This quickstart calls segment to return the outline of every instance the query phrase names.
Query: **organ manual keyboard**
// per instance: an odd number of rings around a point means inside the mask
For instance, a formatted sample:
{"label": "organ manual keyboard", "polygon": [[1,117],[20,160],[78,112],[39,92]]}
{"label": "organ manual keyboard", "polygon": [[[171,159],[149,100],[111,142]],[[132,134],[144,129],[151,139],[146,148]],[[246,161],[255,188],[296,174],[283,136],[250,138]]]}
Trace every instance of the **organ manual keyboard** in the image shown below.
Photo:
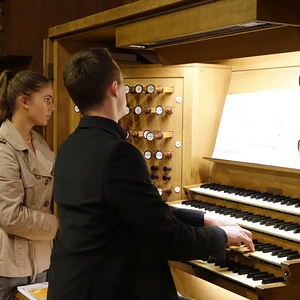
{"label": "organ manual keyboard", "polygon": [[[210,170],[210,183],[199,184],[185,187],[185,191],[188,199],[171,204],[176,207],[201,210],[217,216],[225,216],[233,220],[242,227],[249,229],[252,233],[256,251],[252,253],[243,245],[239,247],[231,247],[227,249],[227,259],[223,261],[206,261],[196,260],[179,263],[170,262],[170,265],[189,273],[243,297],[242,299],[277,300],[300,299],[300,193],[298,189],[298,171],[272,167],[225,161],[214,159],[209,159],[212,163]],[[220,299],[234,299],[224,295]]]}

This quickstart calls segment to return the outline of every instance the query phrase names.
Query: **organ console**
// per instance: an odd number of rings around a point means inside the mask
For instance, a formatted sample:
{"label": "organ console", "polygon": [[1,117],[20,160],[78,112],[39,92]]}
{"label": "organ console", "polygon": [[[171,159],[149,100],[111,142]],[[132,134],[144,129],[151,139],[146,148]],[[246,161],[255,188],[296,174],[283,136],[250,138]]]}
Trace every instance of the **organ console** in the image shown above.
{"label": "organ console", "polygon": [[[49,38],[45,42],[45,61],[53,71],[56,103],[57,108],[54,115],[53,126],[47,126],[46,136],[49,144],[56,150],[77,125],[80,114],[73,106],[63,86],[61,71],[70,54],[91,44],[110,45],[116,42],[116,46],[138,45],[139,39],[145,42],[145,34],[134,35],[126,28],[138,30],[143,19],[148,27],[162,23],[178,24],[180,31],[171,29],[182,37],[182,41],[171,38],[174,44],[169,46],[158,43],[157,51],[163,65],[118,62],[123,74],[128,105],[126,114],[119,123],[128,131],[128,141],[134,144],[144,156],[151,173],[159,176],[154,182],[163,201],[189,209],[201,209],[218,215],[224,214],[252,231],[256,247],[255,253],[249,253],[245,247],[227,249],[227,261],[216,264],[210,261],[170,262],[177,289],[185,296],[201,300],[246,300],[294,300],[300,298],[300,261],[298,200],[300,196],[299,170],[272,167],[265,164],[253,164],[207,158],[212,154],[226,95],[232,93],[244,93],[268,89],[299,90],[299,37],[298,27],[290,28],[285,20],[292,19],[299,24],[296,14],[299,6],[298,1],[285,1],[283,10],[279,1],[196,1],[192,6],[185,1],[149,1],[148,16],[143,1],[131,1],[129,10],[119,9],[109,10],[76,22],[49,28]],[[256,31],[246,33],[230,34],[227,30],[232,23],[232,9],[236,9],[236,16],[245,11],[244,16],[266,16],[270,23]],[[223,24],[227,35],[220,39],[218,31],[213,30],[212,34],[217,33],[214,39],[204,34],[206,29],[215,26],[208,22],[214,18],[204,17],[202,22],[193,22],[190,12],[195,16],[208,16],[210,6],[213,12],[226,11],[230,14],[213,24]],[[203,42],[185,40],[185,28],[176,20],[189,19],[199,30],[192,33],[203,32]],[[173,132],[172,137],[148,141],[143,134],[146,129],[150,131]],[[163,168],[172,165],[172,178],[164,182],[163,175],[171,170]],[[156,10],[163,4],[169,9],[169,14]],[[156,39],[145,43],[146,49],[156,50],[150,46]],[[185,10],[177,10],[176,5],[187,5]],[[278,15],[282,20],[284,27],[278,26]],[[148,30],[149,36],[160,31]],[[227,193],[227,186],[236,192]],[[272,111],[271,106],[263,112]],[[185,49],[188,42],[191,47]],[[263,110],[259,105],[257,111]]]}
{"label": "organ console", "polygon": [[[178,268],[208,281],[248,299],[296,299],[300,296],[299,285],[300,278],[296,278],[300,271],[300,195],[297,184],[298,176],[287,172],[273,171],[261,169],[253,169],[248,166],[232,165],[227,162],[215,161],[212,165],[210,174],[211,182],[185,187],[187,199],[171,205],[186,209],[197,209],[218,216],[225,216],[231,219],[241,226],[248,229],[252,232],[256,251],[252,254],[244,245],[240,247],[231,247],[227,249],[227,259],[223,261],[206,261],[196,260],[174,264]],[[290,183],[287,183],[287,179],[292,179]],[[274,183],[275,177],[278,182]]]}
{"label": "organ console", "polygon": [[[246,246],[226,248],[226,261],[209,261],[195,260],[183,262],[170,262],[173,271],[176,284],[184,290],[186,286],[190,286],[188,280],[201,279],[202,292],[205,288],[206,297],[200,298],[215,299],[287,300],[300,299],[300,201],[299,178],[300,170],[252,162],[236,161],[219,158],[212,156],[202,156],[203,160],[208,162],[207,175],[199,183],[184,186],[186,199],[169,204],[186,209],[196,209],[218,216],[226,216],[241,226],[251,230],[255,246],[255,252],[250,253]],[[243,71],[233,73],[228,92],[230,94],[246,93],[250,91],[271,90],[279,87],[291,90],[299,90],[299,84],[295,82],[299,76],[299,70],[285,69],[288,80],[284,80],[284,76],[280,75],[281,70],[258,70],[244,71],[246,65],[242,65]],[[260,81],[259,88],[252,82],[254,77]],[[275,126],[270,126],[270,135],[275,136],[277,132],[273,131]],[[280,121],[276,118],[276,124],[284,124],[286,120]],[[188,273],[183,275],[177,276],[177,272]],[[218,136],[213,138],[216,145]],[[257,144],[261,145],[262,141],[256,140]],[[227,148],[233,152],[237,149]],[[271,76],[266,80],[266,74]],[[232,126],[239,126],[233,122]],[[188,274],[188,279],[183,278]]]}

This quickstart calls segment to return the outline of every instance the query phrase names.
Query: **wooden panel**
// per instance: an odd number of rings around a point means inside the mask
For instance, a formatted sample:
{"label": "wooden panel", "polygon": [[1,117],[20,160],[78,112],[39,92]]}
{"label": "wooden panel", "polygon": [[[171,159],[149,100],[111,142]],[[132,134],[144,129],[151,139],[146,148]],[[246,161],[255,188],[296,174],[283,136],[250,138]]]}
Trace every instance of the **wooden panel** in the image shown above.
{"label": "wooden panel", "polygon": [[85,32],[89,30],[94,28],[98,28],[109,24],[114,26],[126,20],[132,20],[139,17],[164,11],[178,7],[186,5],[191,1],[187,0],[160,0],[154,1],[142,0],[131,2],[124,6],[91,15],[87,17],[72,21],[71,22],[49,28],[49,37],[56,38],[62,36],[71,35],[75,33],[81,32]]}
{"label": "wooden panel", "polygon": [[284,89],[293,91],[299,90],[300,62],[297,63],[299,64],[292,67],[273,68],[258,70],[251,70],[237,71],[233,72],[232,79],[229,89],[228,93],[231,94],[243,93],[256,92],[263,90],[274,89]]}
{"label": "wooden panel", "polygon": [[[53,80],[53,74],[49,74],[51,68],[53,73],[53,44],[51,40],[50,39],[46,39],[44,40],[43,49],[44,49],[43,64],[44,75],[51,80]],[[53,149],[53,143],[54,139],[53,134],[53,126],[54,128],[53,119],[53,115],[52,117],[48,122],[46,127],[43,127],[43,135],[48,144],[51,149]],[[56,100],[58,99],[53,99],[54,102],[58,101]]]}
{"label": "wooden panel", "polygon": [[[300,51],[300,29],[296,27],[281,27],[279,28],[268,29],[250,32],[234,34],[213,39],[206,39],[198,41],[192,41],[188,43],[183,43],[176,45],[172,45],[161,47],[157,47],[157,53],[162,59],[162,64],[166,65],[175,64],[197,62],[208,62],[215,63],[219,60],[232,59],[257,56],[295,51]],[[183,57],[182,53],[186,53]]]}
{"label": "wooden panel", "polygon": [[172,275],[177,289],[184,297],[191,297],[196,300],[220,300],[218,299],[227,300],[244,300],[249,299],[229,291],[223,288],[190,274],[191,270],[183,271],[181,263],[171,262],[170,263]]}
{"label": "wooden panel", "polygon": [[[0,56],[13,55],[17,55],[32,56],[38,48],[39,46],[35,41],[38,40],[42,41],[42,33],[40,30],[36,30],[37,26],[37,21],[42,14],[42,1],[36,0],[30,0],[26,1],[18,0],[11,0],[9,1],[5,1],[5,10],[4,15],[5,19],[4,38],[5,48],[1,47],[0,52]],[[26,38],[24,38],[24,32],[26,32]],[[11,16],[18,16],[14,18]],[[28,14],[30,16],[28,19]],[[40,47],[42,47],[41,43]]]}
{"label": "wooden panel", "polygon": [[54,77],[55,78],[54,85],[54,95],[55,111],[53,117],[54,130],[53,139],[54,137],[53,146],[53,150],[56,151],[67,137],[76,127],[80,116],[74,113],[74,105],[65,88],[62,79],[62,72],[65,61],[67,60],[72,53],[72,49],[75,53],[79,46],[76,44],[72,47],[67,48],[64,45],[54,41],[53,45]]}
{"label": "wooden panel", "polygon": [[225,1],[218,1],[201,5],[201,1],[198,6],[157,16],[150,18],[140,20],[123,25],[117,28],[116,35],[116,43],[117,47],[121,47],[138,44],[148,43],[181,37],[220,28],[242,23],[254,21],[256,20],[256,0],[243,1],[241,0],[229,0]]}
{"label": "wooden panel", "polygon": [[[257,21],[263,21],[272,24],[293,24],[300,25],[299,19],[296,12],[300,9],[300,4],[294,1],[286,1],[283,6],[279,1],[269,1],[263,0],[259,1],[253,0],[246,1],[240,0],[228,0],[226,1],[217,1],[205,4],[198,3],[198,6],[193,7],[137,21],[118,27],[116,36],[117,46],[121,47],[138,44],[144,44],[184,37],[214,30],[225,29],[233,25],[244,24]],[[218,36],[218,34],[207,37],[210,38]],[[180,43],[185,43],[183,39]],[[247,29],[251,30],[251,27]]]}

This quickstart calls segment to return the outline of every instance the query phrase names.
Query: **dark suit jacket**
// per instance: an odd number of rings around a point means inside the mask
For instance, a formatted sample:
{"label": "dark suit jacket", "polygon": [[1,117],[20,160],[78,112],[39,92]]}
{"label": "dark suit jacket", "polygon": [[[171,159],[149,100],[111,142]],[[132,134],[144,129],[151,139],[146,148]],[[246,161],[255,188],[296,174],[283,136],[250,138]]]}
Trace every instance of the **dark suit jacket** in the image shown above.
{"label": "dark suit jacket", "polygon": [[[207,259],[209,255],[224,255],[224,246],[227,241],[225,232],[218,227],[203,227],[203,214],[198,212],[190,212],[179,210],[172,212],[169,206],[163,202],[151,180],[145,160],[137,148],[125,140],[125,131],[114,121],[98,117],[83,117],[80,121],[78,128],[72,133],[59,150],[56,163],[54,181],[54,199],[57,203],[60,223],[52,254],[49,275],[49,285],[48,300],[119,300],[123,299],[154,300],[174,300],[178,297],[168,265],[168,260]],[[190,224],[186,226],[179,218]]]}

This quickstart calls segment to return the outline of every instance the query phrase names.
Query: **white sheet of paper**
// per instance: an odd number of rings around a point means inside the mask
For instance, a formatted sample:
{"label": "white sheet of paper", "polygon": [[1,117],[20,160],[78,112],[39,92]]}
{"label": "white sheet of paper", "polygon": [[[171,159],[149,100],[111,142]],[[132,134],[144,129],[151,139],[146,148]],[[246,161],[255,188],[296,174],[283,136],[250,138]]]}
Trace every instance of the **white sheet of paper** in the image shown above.
{"label": "white sheet of paper", "polygon": [[212,158],[267,165],[296,169],[300,169],[300,154],[299,149],[300,145],[300,91],[278,90],[266,90],[261,92],[238,94],[232,94],[227,96],[224,107]]}

